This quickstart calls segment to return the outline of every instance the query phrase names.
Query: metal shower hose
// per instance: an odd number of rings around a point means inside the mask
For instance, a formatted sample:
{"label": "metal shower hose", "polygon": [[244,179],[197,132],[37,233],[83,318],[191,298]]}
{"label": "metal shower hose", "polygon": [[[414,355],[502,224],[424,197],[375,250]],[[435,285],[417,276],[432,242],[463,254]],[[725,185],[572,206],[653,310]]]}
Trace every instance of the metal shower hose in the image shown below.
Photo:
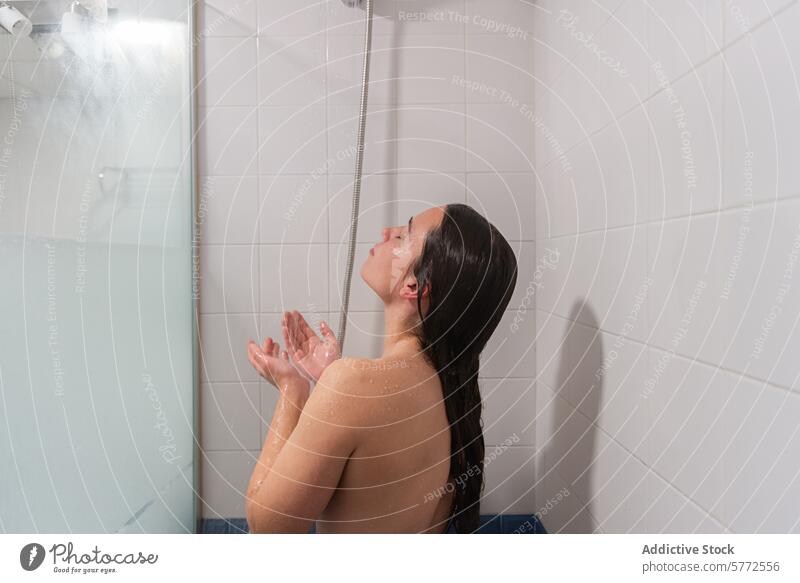
{"label": "metal shower hose", "polygon": [[349,306],[350,292],[357,233],[362,174],[367,106],[372,34],[373,8],[373,0],[365,0],[366,22],[366,28],[364,44],[364,52],[357,145],[351,217],[351,225],[347,264],[343,293],[343,301],[340,315],[339,330],[337,337],[343,355],[345,340],[347,317]]}

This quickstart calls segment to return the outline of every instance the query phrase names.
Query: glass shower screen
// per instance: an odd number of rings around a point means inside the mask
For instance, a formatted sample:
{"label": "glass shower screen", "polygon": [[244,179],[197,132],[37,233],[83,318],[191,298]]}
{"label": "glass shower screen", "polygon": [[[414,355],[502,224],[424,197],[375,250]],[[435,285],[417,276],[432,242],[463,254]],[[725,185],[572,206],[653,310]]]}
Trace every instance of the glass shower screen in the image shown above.
{"label": "glass shower screen", "polygon": [[193,292],[192,13],[190,0],[83,2],[48,0],[9,3],[31,22],[30,33],[14,35],[0,29],[0,445],[0,532],[195,532],[196,509],[195,297]]}

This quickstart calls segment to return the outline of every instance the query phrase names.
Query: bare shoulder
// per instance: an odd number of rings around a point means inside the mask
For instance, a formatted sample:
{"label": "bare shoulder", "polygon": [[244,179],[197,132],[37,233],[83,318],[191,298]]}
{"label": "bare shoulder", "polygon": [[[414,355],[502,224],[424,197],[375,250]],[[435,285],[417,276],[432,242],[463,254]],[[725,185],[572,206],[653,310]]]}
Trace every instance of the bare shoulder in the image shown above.
{"label": "bare shoulder", "polygon": [[441,400],[441,389],[435,374],[430,367],[419,361],[390,358],[371,359],[369,358],[339,358],[326,368],[314,388],[309,402],[313,402],[314,409],[324,416],[335,415],[340,425],[352,428],[372,428],[386,425],[387,415],[408,419],[416,418],[415,414],[419,408],[429,408]]}
{"label": "bare shoulder", "polygon": [[360,358],[344,357],[336,360],[326,367],[314,388],[314,392],[325,395],[328,400],[347,400],[363,394],[369,383],[362,361],[367,360]]}
{"label": "bare shoulder", "polygon": [[374,359],[355,357],[345,357],[336,360],[326,368],[317,384],[327,390],[333,390],[347,395],[358,396],[369,396],[380,390],[379,387],[386,387],[386,383],[379,381],[392,379],[398,375],[407,375],[412,368],[411,364],[403,359],[382,358]]}
{"label": "bare shoulder", "polygon": [[326,367],[317,383],[318,386],[338,385],[343,382],[350,383],[359,379],[363,370],[362,361],[367,359],[348,357],[343,357],[336,360]]}
{"label": "bare shoulder", "polygon": [[297,426],[302,431],[301,435],[311,435],[328,443],[338,443],[350,451],[357,446],[364,428],[369,427],[368,409],[361,404],[351,388],[352,382],[352,367],[341,359],[338,359],[326,367],[311,392],[301,411]]}

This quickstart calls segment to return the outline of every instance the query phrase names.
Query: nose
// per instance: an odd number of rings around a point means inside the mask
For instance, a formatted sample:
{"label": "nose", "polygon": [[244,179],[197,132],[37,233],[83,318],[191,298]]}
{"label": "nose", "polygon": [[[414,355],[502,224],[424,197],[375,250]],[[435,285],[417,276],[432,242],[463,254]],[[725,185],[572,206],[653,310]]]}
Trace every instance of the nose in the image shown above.
{"label": "nose", "polygon": [[388,240],[389,234],[389,228],[384,228],[382,231],[382,241],[384,242]]}

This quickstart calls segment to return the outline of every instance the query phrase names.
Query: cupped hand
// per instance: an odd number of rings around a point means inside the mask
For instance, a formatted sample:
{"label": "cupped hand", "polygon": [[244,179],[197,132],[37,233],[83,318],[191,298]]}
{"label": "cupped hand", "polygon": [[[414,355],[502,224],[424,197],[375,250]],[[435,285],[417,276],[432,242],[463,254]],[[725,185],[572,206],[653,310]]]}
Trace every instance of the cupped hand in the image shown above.
{"label": "cupped hand", "polygon": [[310,327],[300,312],[296,311],[285,311],[282,325],[285,342],[289,347],[291,358],[300,370],[302,374],[314,382],[318,381],[326,367],[341,357],[341,347],[333,332],[324,320],[320,322],[321,338]]}
{"label": "cupped hand", "polygon": [[287,350],[281,351],[280,345],[268,336],[261,347],[251,339],[248,343],[248,357],[252,365],[261,376],[280,390],[284,390],[288,384],[300,384],[308,382],[290,360]]}

